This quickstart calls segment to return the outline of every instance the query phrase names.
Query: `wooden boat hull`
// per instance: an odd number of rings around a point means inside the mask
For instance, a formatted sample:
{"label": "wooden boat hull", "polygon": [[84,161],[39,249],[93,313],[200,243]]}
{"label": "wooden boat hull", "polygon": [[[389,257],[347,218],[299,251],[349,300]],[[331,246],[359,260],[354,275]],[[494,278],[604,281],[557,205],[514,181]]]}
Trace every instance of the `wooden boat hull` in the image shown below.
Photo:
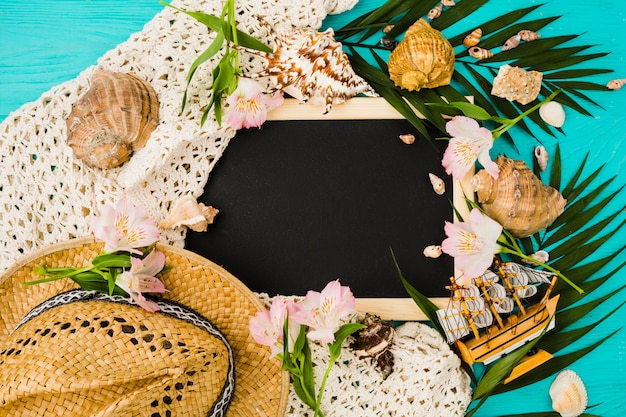
{"label": "wooden boat hull", "polygon": [[549,330],[554,327],[554,318],[559,297],[558,295],[549,299],[545,303],[537,303],[526,308],[526,315],[513,315],[506,319],[500,329],[495,327],[483,333],[480,337],[462,341],[455,342],[464,361],[471,365],[475,362],[480,362],[486,365],[504,356],[540,336],[545,329]]}

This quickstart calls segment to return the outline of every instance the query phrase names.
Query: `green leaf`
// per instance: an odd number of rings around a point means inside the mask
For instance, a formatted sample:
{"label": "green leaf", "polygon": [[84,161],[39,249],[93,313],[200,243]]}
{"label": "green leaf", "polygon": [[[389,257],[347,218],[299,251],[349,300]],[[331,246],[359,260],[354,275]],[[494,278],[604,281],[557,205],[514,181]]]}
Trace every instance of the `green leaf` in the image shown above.
{"label": "green leaf", "polygon": [[96,268],[103,268],[116,267],[127,268],[131,267],[131,255],[128,253],[119,253],[115,253],[107,254],[100,255],[95,257],[92,261],[92,265]]}
{"label": "green leaf", "polygon": [[455,23],[468,16],[485,4],[486,4],[488,0],[475,0],[473,1],[465,1],[459,2],[453,7],[447,9],[445,13],[442,13],[440,17],[431,22],[431,26],[437,30],[442,31]]}
{"label": "green leaf", "polygon": [[331,344],[329,346],[329,350],[332,358],[339,358],[342,344],[344,340],[355,332],[359,330],[368,327],[361,323],[346,323],[339,328],[334,334],[336,340]]}
{"label": "green leaf", "polygon": [[571,70],[565,70],[549,72],[543,75],[544,80],[551,80],[564,79],[577,78],[595,75],[610,73],[615,71],[611,69],[573,69]]}

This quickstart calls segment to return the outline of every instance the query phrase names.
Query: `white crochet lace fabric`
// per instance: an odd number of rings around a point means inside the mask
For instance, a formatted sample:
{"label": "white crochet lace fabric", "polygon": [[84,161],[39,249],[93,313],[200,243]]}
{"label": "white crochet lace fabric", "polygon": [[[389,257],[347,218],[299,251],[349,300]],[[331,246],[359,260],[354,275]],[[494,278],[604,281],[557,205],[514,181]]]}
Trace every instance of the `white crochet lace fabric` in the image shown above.
{"label": "white crochet lace fabric", "polygon": [[[57,86],[9,115],[0,128],[0,274],[21,257],[47,245],[90,234],[87,217],[102,203],[113,204],[125,195],[146,208],[157,223],[166,216],[173,202],[185,195],[199,196],[209,178],[209,173],[236,132],[210,118],[200,127],[200,117],[210,97],[211,71],[221,56],[216,56],[199,68],[190,87],[185,112],[179,115],[189,66],[216,36],[187,15],[165,7],[144,29],[104,55],[96,66],[88,68],[75,79]],[[472,398],[468,378],[459,368],[459,361],[439,336],[426,326],[413,323],[401,326],[393,350],[396,359],[395,372],[385,381],[371,364],[356,357],[347,349],[332,373],[326,389],[324,410],[327,416],[461,416]],[[121,72],[133,72],[152,84],[160,100],[160,123],[145,147],[134,154],[131,159],[120,167],[108,170],[90,168],[74,158],[72,151],[66,143],[66,119],[75,101],[88,89],[91,76],[97,68]],[[345,11],[354,6],[355,0],[237,0],[239,28],[268,43],[267,25],[260,23],[259,17],[279,30],[297,26],[319,27],[327,14]],[[182,9],[220,15],[222,3],[214,0],[180,0],[172,3]],[[162,241],[177,246],[184,246],[185,229],[162,230]],[[312,415],[292,393],[287,416]],[[322,372],[328,354],[319,346],[312,346],[316,372]],[[260,63],[253,60],[242,65],[248,70],[257,70]]]}

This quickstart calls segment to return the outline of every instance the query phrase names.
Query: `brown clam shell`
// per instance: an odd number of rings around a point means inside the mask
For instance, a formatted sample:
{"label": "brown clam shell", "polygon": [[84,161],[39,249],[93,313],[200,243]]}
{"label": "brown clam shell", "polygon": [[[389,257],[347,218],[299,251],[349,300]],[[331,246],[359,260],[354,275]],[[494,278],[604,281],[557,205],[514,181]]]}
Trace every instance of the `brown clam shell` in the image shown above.
{"label": "brown clam shell", "polygon": [[438,30],[434,29],[424,19],[420,19],[411,26],[407,31],[404,38],[389,55],[388,68],[391,80],[399,87],[412,91],[418,91],[422,88],[433,88],[449,84],[454,70],[454,52],[450,43]]}
{"label": "brown clam shell", "polygon": [[150,84],[131,73],[119,73],[102,70],[93,73],[89,90],[74,104],[71,112],[66,120],[67,128],[67,140],[75,156],[91,166],[105,169],[119,166],[130,158],[132,152],[144,146],[159,122],[159,103],[157,95]]}
{"label": "brown clam shell", "polygon": [[500,155],[495,161],[500,170],[498,178],[494,179],[486,170],[481,170],[472,177],[471,181],[479,203],[486,214],[493,219],[497,221],[515,237],[527,237],[547,227],[563,212],[566,202],[562,195],[555,189],[544,184],[533,173],[523,161],[510,159]]}

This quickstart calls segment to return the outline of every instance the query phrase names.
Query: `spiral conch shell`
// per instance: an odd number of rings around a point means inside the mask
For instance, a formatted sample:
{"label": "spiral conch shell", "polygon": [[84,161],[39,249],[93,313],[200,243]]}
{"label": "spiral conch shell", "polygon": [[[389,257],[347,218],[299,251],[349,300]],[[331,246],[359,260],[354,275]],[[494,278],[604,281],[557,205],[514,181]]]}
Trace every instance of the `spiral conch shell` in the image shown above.
{"label": "spiral conch shell", "polygon": [[586,409],[588,401],[587,391],[580,377],[573,370],[565,370],[558,374],[549,389],[549,393],[552,400],[552,406],[553,410],[559,413],[563,417],[576,417],[582,414]]}
{"label": "spiral conch shell", "polygon": [[159,125],[159,103],[157,95],[150,84],[131,73],[118,73],[101,70],[93,74],[89,90],[74,104],[71,112],[66,121],[68,144],[73,150],[75,156],[91,166],[105,169],[116,167],[127,161],[133,152],[143,147],[153,131]]}
{"label": "spiral conch shell", "polygon": [[209,224],[212,224],[219,211],[211,206],[207,206],[202,203],[198,203],[192,196],[188,195],[182,197],[174,202],[168,216],[159,223],[159,227],[166,229],[172,229],[176,227],[186,226],[197,232],[206,231]]}
{"label": "spiral conch shell", "polygon": [[388,67],[391,80],[399,87],[412,91],[418,91],[423,88],[434,88],[449,84],[454,70],[454,51],[447,39],[438,31],[434,29],[424,19],[420,19],[407,30],[404,38],[390,54],[388,62]]}
{"label": "spiral conch shell", "polygon": [[495,179],[483,169],[472,177],[471,182],[482,208],[487,215],[498,222],[515,237],[527,237],[547,227],[563,212],[566,202],[562,195],[555,189],[543,184],[526,165],[523,161],[514,160],[500,155],[495,161],[500,170],[499,177]]}

